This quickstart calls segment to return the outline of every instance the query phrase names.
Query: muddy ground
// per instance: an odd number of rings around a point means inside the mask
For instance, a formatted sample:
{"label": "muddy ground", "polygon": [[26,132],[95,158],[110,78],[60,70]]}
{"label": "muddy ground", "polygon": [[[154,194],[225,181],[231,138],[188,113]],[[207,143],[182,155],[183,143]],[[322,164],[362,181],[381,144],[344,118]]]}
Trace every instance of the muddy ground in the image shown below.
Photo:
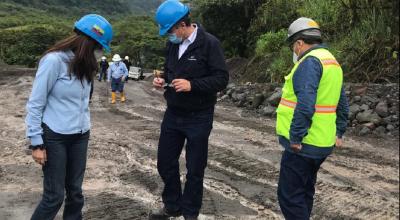
{"label": "muddy ground", "polygon": [[[160,194],[162,185],[156,169],[156,153],[160,124],[165,105],[161,92],[152,89],[150,82],[144,81],[138,82],[130,81],[126,86],[127,104],[110,105],[105,83],[96,82],[91,110],[92,126],[87,170],[83,187],[86,201],[84,209],[84,219],[146,219],[149,210],[160,206]],[[205,190],[201,219],[282,219],[277,201],[276,194],[279,165],[282,150],[274,133],[274,120],[252,116],[244,113],[241,109],[223,104],[217,104],[214,127],[210,140],[208,165],[204,182]],[[319,174],[313,219],[399,219],[399,139],[379,139],[347,137],[345,148],[336,150],[323,165]],[[11,220],[29,219],[41,196],[42,186],[42,175],[40,167],[23,151],[27,144],[24,135],[25,105],[30,92],[33,79],[32,70],[6,70],[0,70],[0,220]],[[184,158],[182,156],[181,171],[183,181],[185,172]]]}

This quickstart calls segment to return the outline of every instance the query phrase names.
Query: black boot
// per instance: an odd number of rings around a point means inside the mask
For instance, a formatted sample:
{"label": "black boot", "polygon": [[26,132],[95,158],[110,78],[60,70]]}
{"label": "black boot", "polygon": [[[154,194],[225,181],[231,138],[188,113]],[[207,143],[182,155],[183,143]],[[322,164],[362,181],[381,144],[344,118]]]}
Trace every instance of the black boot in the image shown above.
{"label": "black boot", "polygon": [[182,215],[183,214],[179,211],[174,211],[176,212],[169,211],[165,208],[160,208],[162,209],[152,210],[149,215],[149,220],[167,220],[171,217],[178,217]]}
{"label": "black boot", "polygon": [[199,219],[195,216],[184,216],[184,219],[187,220],[197,220]]}

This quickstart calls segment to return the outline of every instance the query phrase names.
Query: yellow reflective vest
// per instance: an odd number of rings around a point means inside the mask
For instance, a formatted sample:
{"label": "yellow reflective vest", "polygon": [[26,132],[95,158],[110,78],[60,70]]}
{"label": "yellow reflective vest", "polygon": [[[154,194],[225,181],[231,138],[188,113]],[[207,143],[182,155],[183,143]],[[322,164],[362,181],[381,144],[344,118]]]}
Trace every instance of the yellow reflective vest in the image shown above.
{"label": "yellow reflective vest", "polygon": [[290,128],[297,103],[297,98],[294,91],[292,78],[300,63],[302,63],[307,57],[312,56],[316,58],[321,62],[323,71],[317,93],[315,112],[312,118],[311,126],[308,130],[308,134],[304,137],[302,143],[319,147],[330,147],[334,146],[336,139],[336,110],[340,97],[343,81],[343,71],[336,59],[327,49],[322,48],[313,50],[300,59],[295,65],[289,75],[285,76],[285,83],[282,92],[282,97],[279,105],[277,109],[277,123],[276,130],[277,134],[290,140]]}

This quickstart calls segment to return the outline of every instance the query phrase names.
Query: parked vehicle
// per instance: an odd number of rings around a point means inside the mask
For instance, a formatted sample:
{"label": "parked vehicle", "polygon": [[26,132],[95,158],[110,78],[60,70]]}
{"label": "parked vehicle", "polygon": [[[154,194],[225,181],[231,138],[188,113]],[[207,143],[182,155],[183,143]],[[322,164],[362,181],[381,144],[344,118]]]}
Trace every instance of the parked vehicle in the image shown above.
{"label": "parked vehicle", "polygon": [[144,79],[143,72],[143,71],[140,67],[136,67],[132,66],[134,67],[130,67],[129,72],[128,78],[129,76],[129,78],[137,81],[142,80]]}

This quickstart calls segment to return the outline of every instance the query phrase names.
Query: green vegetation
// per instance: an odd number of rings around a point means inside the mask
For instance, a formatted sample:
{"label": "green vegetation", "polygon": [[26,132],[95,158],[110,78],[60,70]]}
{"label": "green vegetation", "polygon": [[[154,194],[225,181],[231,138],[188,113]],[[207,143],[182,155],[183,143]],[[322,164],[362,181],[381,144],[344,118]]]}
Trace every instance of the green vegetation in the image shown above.
{"label": "green vegetation", "polygon": [[66,14],[71,15],[93,13],[98,13],[103,15],[122,16],[133,14],[136,15],[145,15],[152,12],[162,1],[162,0],[94,0],[3,0],[6,2],[17,4],[34,8],[47,11],[51,13],[58,14]]}
{"label": "green vegetation", "polygon": [[[292,66],[292,53],[285,42],[287,28],[293,20],[301,16],[313,18],[320,24],[324,34],[324,40],[342,65],[345,73],[346,81],[361,82],[397,82],[399,78],[399,0],[224,0],[186,0],[192,7],[194,20],[199,22],[211,33],[217,36],[222,42],[227,58],[238,57],[248,58],[249,62],[240,80],[259,82],[281,82]],[[86,13],[99,13],[108,18],[114,26],[115,37],[112,43],[113,53],[130,56],[135,64],[147,68],[160,68],[163,62],[163,51],[166,41],[157,35],[157,26],[153,20],[155,8],[164,0],[6,0],[0,3],[0,59],[9,64],[35,66],[42,53],[51,45],[70,34],[74,22]]]}
{"label": "green vegetation", "polygon": [[[94,3],[93,7],[98,6],[97,11],[105,13],[105,17],[109,19],[113,26],[115,35],[112,44],[113,53],[118,53],[122,56],[130,56],[135,64],[139,65],[145,68],[160,68],[163,61],[163,49],[165,45],[165,39],[158,37],[157,26],[152,17],[143,15],[138,17],[137,14],[144,14],[145,10],[149,11],[155,9],[159,0],[147,1],[142,0],[130,1],[119,1],[106,10],[106,5],[116,1],[109,0],[105,1],[96,1],[92,0],[84,1],[72,1],[59,0],[37,1],[15,0],[0,3],[0,59],[9,64],[25,65],[31,67],[36,66],[38,61],[43,53],[53,44],[71,34],[73,24],[81,16],[80,13],[90,9],[90,3]],[[121,13],[115,16],[107,15],[110,8],[109,14],[116,11],[121,11]],[[30,7],[22,6],[27,3]],[[135,10],[141,11],[135,14]],[[57,11],[52,9],[57,7]],[[70,7],[66,8],[69,3]]]}
{"label": "green vegetation", "polygon": [[235,56],[252,58],[245,74],[242,78],[243,81],[273,82],[282,81],[283,76],[287,74],[292,65],[291,53],[284,41],[286,37],[286,30],[292,21],[301,16],[313,18],[320,24],[324,34],[324,40],[342,65],[345,73],[346,81],[361,82],[398,82],[399,76],[398,66],[399,38],[399,0],[378,0],[374,1],[360,0],[256,0],[249,1],[243,0],[194,0],[193,2],[197,11],[196,16],[206,27],[212,33],[221,39],[226,52],[229,57]]}
{"label": "green vegetation", "polygon": [[112,48],[123,56],[128,55],[132,60],[134,65],[142,66],[147,68],[156,69],[160,68],[163,64],[164,60],[164,55],[165,39],[158,36],[158,27],[152,17],[143,16],[139,17],[132,16],[123,19],[115,23],[114,27],[116,31],[116,34],[112,43]]}
{"label": "green vegetation", "polygon": [[62,17],[47,15],[41,11],[36,9],[28,8],[22,6],[9,3],[0,3],[0,59],[9,64],[13,64],[26,65],[30,67],[35,66],[38,60],[45,50],[57,41],[71,33],[70,23],[72,23],[72,19],[67,19]]}

